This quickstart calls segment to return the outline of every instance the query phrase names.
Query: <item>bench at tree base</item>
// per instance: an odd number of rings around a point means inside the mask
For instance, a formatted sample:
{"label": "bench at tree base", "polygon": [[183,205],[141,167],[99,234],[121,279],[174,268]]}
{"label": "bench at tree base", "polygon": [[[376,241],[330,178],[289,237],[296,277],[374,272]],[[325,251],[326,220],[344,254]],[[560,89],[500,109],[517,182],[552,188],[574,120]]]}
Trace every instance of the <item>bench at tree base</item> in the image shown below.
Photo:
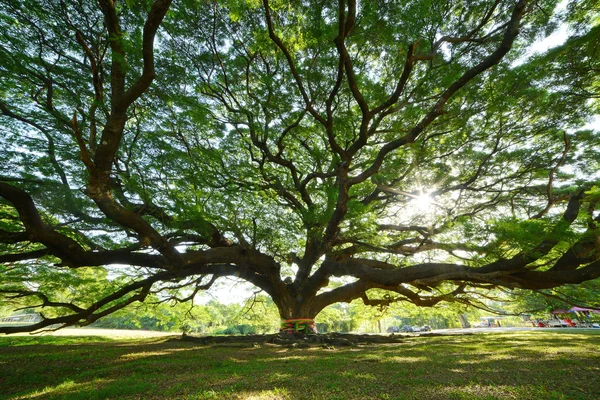
{"label": "bench at tree base", "polygon": [[291,333],[296,333],[300,332],[305,333],[318,333],[316,325],[313,319],[302,318],[300,319],[285,319],[281,320],[280,332]]}

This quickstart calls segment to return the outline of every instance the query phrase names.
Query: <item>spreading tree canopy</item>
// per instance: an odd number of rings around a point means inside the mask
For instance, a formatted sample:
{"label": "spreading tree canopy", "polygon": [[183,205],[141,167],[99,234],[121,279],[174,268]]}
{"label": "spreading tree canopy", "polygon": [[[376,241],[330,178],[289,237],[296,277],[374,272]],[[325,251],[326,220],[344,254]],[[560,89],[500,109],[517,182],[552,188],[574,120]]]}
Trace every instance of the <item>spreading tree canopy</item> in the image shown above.
{"label": "spreading tree canopy", "polygon": [[[600,53],[600,7],[597,0],[562,2],[555,0],[375,0],[371,1],[277,0],[124,0],[1,0],[0,17],[0,294],[3,303],[38,308],[43,321],[27,327],[0,327],[0,332],[29,331],[53,325],[89,324],[132,303],[150,298],[162,301],[186,301],[224,277],[238,277],[272,297],[282,318],[314,318],[325,306],[362,298],[365,304],[377,306],[402,301],[430,307],[441,302],[480,302],[494,288],[542,291],[600,277],[599,189],[600,137],[597,131],[583,129],[598,112]],[[546,53],[532,51],[532,44],[566,26],[571,38]]]}

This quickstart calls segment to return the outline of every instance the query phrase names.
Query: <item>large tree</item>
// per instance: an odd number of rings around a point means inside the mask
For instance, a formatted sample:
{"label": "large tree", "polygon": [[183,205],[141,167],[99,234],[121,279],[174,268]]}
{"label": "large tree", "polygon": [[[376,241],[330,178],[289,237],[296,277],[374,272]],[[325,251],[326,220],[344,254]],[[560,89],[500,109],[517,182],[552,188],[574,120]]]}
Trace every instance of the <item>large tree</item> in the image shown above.
{"label": "large tree", "polygon": [[[443,301],[467,303],[496,287],[540,290],[592,280],[600,276],[598,132],[581,129],[598,108],[598,1],[574,2],[555,14],[556,0],[404,1],[177,0],[131,1],[96,0],[20,1],[3,0],[0,14],[0,293],[4,301],[40,309],[44,320],[28,327],[0,327],[0,332],[30,331],[52,325],[87,324],[146,297],[184,302],[228,275],[249,282],[272,297],[283,319],[312,319],[327,305],[362,298],[366,305],[382,305],[401,300],[428,307]],[[547,55],[530,56],[528,47],[557,26],[569,23],[573,37]]]}

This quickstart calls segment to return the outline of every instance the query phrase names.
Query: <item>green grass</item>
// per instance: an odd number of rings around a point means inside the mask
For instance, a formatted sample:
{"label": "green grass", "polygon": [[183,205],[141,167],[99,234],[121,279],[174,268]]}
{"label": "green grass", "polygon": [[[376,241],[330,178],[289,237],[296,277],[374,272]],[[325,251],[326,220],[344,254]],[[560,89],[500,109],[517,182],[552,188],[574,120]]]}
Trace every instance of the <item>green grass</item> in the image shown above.
{"label": "green grass", "polygon": [[233,345],[200,346],[192,342],[169,341],[164,339],[108,340],[104,338],[58,337],[0,337],[0,398],[17,399],[333,399],[600,399],[600,333],[571,331],[561,332],[528,332],[439,337],[410,337],[405,343],[372,347],[325,349],[289,349],[264,345],[260,347]]}

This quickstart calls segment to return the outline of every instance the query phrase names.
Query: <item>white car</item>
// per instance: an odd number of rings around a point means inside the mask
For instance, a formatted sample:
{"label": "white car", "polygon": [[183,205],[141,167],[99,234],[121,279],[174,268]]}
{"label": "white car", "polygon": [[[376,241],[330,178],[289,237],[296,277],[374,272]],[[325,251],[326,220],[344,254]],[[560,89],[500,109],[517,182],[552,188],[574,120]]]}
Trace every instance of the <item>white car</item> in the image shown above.
{"label": "white car", "polygon": [[548,322],[548,327],[570,327],[569,323],[566,322],[566,321],[559,319],[553,319]]}

